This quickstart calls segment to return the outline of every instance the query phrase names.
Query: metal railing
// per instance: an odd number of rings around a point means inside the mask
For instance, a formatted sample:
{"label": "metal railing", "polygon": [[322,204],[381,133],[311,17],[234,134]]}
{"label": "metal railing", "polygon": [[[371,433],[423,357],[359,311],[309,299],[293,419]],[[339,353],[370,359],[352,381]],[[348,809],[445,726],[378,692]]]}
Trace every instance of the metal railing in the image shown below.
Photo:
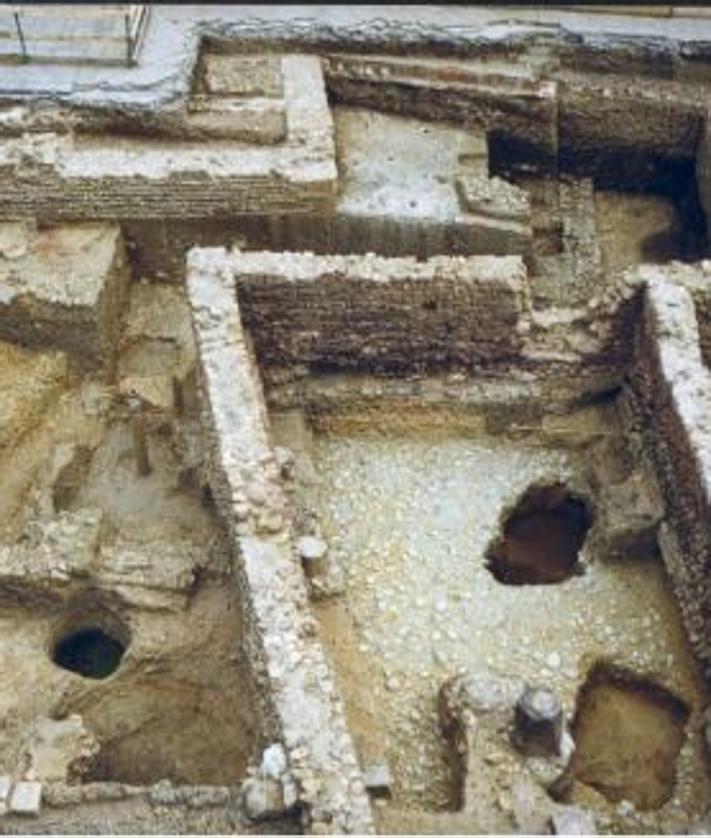
{"label": "metal railing", "polygon": [[86,63],[135,65],[148,20],[150,7],[144,4],[66,5],[22,4],[16,5],[0,4],[0,59],[27,62],[33,61],[45,63]]}

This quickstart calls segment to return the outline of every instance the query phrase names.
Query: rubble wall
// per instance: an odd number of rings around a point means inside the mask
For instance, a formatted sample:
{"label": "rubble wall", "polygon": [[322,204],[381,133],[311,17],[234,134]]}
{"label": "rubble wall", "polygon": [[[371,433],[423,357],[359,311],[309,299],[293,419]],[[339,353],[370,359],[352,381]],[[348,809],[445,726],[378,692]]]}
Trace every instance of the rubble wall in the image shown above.
{"label": "rubble wall", "polygon": [[318,641],[316,622],[310,610],[304,574],[290,541],[290,527],[276,461],[271,448],[261,382],[248,340],[242,328],[230,258],[224,249],[193,249],[188,256],[188,291],[199,351],[206,428],[211,456],[209,475],[212,491],[231,538],[245,615],[246,646],[262,705],[267,737],[283,741],[313,831],[336,833],[371,833],[373,829],[369,803],[331,668]]}
{"label": "rubble wall", "polygon": [[245,249],[279,251],[308,251],[319,255],[372,253],[387,257],[416,256],[419,260],[438,255],[509,255],[516,252],[516,241],[510,232],[475,228],[471,219],[444,221],[429,219],[401,219],[389,216],[350,215],[337,209],[334,213],[317,215],[301,213],[240,216],[215,219],[208,222],[178,219],[174,220],[125,221],[122,226],[127,239],[135,244],[132,255],[136,273],[166,281],[183,282],[185,274],[185,255],[192,246],[211,247],[229,244]]}
{"label": "rubble wall", "polygon": [[235,253],[232,259],[244,321],[253,339],[260,364],[311,364],[339,368],[365,368],[384,370],[406,370],[424,366],[468,366],[505,361],[518,356],[528,311],[527,272],[520,257],[433,258],[423,263],[410,258],[385,259],[371,255],[318,257],[307,253]]}
{"label": "rubble wall", "polygon": [[660,276],[648,278],[644,311],[636,339],[635,356],[631,372],[632,389],[645,431],[648,452],[654,464],[667,508],[667,526],[662,528],[660,542],[664,559],[674,587],[693,649],[704,666],[707,679],[711,676],[711,486],[711,374],[703,362],[693,301],[689,290]]}

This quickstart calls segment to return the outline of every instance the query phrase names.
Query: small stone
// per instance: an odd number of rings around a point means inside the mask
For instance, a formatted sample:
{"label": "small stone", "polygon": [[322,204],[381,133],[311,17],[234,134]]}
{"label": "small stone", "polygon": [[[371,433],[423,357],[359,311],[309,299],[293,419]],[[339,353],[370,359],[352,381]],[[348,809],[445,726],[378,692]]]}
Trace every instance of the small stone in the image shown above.
{"label": "small stone", "polygon": [[597,835],[595,822],[592,813],[579,807],[573,806],[559,806],[551,818],[551,824],[553,829],[553,833],[559,835]]}
{"label": "small stone", "polygon": [[625,817],[629,817],[635,814],[636,809],[633,803],[628,800],[624,799],[619,802],[617,807],[617,811],[620,816]]}
{"label": "small stone", "polygon": [[561,663],[561,655],[557,652],[551,652],[546,658],[546,663],[551,669],[556,670],[560,667]]}
{"label": "small stone", "polygon": [[287,775],[281,779],[284,804],[286,809],[292,809],[298,802],[298,789],[295,780],[289,775]]}
{"label": "small stone", "polygon": [[277,511],[265,510],[260,515],[258,521],[258,526],[259,530],[272,533],[278,532],[282,529],[284,522],[282,517]]}
{"label": "small stone", "polygon": [[441,666],[446,664],[447,662],[446,656],[438,649],[434,649],[432,652],[432,656],[433,662],[437,665]]}
{"label": "small stone", "polygon": [[304,536],[299,538],[296,545],[298,553],[303,560],[310,561],[316,561],[324,557],[328,548],[327,544],[320,538],[313,536]]}
{"label": "small stone", "polygon": [[561,736],[560,743],[560,757],[564,764],[567,764],[571,758],[575,750],[575,742],[571,734],[566,730],[564,730]]}
{"label": "small stone", "polygon": [[274,450],[275,459],[280,472],[281,476],[285,478],[289,478],[292,476],[294,464],[294,457],[293,453],[288,447],[276,446]]}
{"label": "small stone", "polygon": [[375,797],[385,797],[390,796],[390,789],[391,781],[389,769],[387,765],[374,765],[363,770],[363,781],[368,791]]}
{"label": "small stone", "polygon": [[16,784],[12,792],[9,808],[12,813],[23,815],[34,816],[39,815],[41,802],[42,786],[41,782],[31,781],[21,781]]}
{"label": "small stone", "polygon": [[245,812],[250,819],[255,821],[283,816],[285,809],[284,795],[281,783],[272,779],[251,777],[244,781],[242,788],[242,796]]}
{"label": "small stone", "polygon": [[261,506],[266,504],[268,497],[266,485],[258,482],[254,481],[247,484],[246,489],[246,495],[249,500],[256,505]]}
{"label": "small stone", "polygon": [[279,780],[281,776],[287,772],[287,758],[285,750],[281,744],[275,743],[264,750],[261,763],[260,770],[263,777]]}

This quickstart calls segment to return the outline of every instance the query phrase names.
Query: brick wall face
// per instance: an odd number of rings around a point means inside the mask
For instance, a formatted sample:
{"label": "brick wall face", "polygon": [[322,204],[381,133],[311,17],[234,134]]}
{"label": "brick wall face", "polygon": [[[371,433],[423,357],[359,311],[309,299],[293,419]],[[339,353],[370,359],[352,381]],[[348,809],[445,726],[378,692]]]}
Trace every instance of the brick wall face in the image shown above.
{"label": "brick wall face", "polygon": [[705,667],[706,678],[711,677],[711,465],[711,376],[702,361],[692,299],[688,290],[664,281],[649,281],[645,309],[636,340],[635,357],[631,373],[632,388],[645,430],[648,451],[653,461],[664,497],[668,523],[675,548],[662,551],[677,597],[692,646]]}
{"label": "brick wall face", "polygon": [[525,267],[518,257],[474,257],[467,259],[436,258],[424,263],[409,259],[381,259],[377,257],[317,257],[307,254],[244,253],[233,259],[244,324],[252,335],[258,360],[264,364],[304,363],[339,368],[363,368],[392,371],[455,365],[467,366],[508,361],[518,355],[523,341],[519,329],[527,314],[527,283]]}

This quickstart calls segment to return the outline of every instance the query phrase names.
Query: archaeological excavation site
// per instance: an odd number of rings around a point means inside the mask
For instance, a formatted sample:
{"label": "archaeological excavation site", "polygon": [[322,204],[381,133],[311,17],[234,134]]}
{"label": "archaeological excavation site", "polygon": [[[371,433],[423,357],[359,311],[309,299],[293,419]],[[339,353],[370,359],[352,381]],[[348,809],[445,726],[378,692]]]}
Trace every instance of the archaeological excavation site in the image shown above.
{"label": "archaeological excavation site", "polygon": [[0,10],[0,834],[710,834],[711,816],[711,11],[686,7],[378,6],[26,6]]}

